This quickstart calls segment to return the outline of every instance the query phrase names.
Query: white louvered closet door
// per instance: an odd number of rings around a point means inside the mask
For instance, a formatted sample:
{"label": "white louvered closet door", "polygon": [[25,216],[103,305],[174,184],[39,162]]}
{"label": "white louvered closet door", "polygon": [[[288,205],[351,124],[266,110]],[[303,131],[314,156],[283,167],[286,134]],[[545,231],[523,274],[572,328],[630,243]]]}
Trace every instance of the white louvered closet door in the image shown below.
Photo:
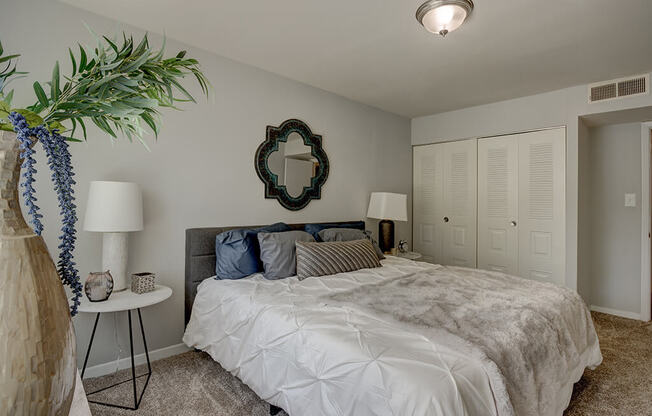
{"label": "white louvered closet door", "polygon": [[478,140],[478,268],[506,273],[514,275],[518,274],[518,150],[517,135],[510,135],[492,138]]}
{"label": "white louvered closet door", "polygon": [[414,250],[422,254],[424,262],[442,263],[442,228],[439,220],[442,216],[443,184],[443,154],[441,145],[433,144],[431,145],[417,146],[413,147],[413,232]]}
{"label": "white louvered closet door", "polygon": [[443,165],[444,169],[443,180],[443,212],[439,218],[443,231],[443,239],[442,243],[443,255],[442,264],[469,267],[476,267],[477,206],[477,140],[473,139],[442,144]]}
{"label": "white louvered closet door", "polygon": [[522,277],[565,285],[565,228],[566,224],[565,213],[565,163],[566,133],[565,128],[560,128],[520,134],[517,135],[518,145],[519,180],[518,191],[519,220],[518,229],[519,249],[518,274]]}

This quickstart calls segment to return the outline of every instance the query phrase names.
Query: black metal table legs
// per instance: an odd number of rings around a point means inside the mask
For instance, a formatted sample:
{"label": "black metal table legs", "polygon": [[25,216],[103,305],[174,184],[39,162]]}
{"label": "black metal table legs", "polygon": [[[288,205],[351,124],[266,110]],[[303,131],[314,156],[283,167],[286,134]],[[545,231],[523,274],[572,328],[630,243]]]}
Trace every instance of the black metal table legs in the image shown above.
{"label": "black metal table legs", "polygon": [[[130,410],[136,410],[138,409],[152,373],[151,367],[141,314],[140,308],[137,309],[147,364],[148,372],[140,375],[136,377],[135,370],[132,324],[131,315],[131,310],[126,311],[128,315],[131,363],[131,378],[94,391],[86,394],[90,396],[127,382],[131,381],[133,385],[133,391],[134,405],[131,407],[115,404],[96,401],[88,399],[89,403],[93,403],[112,407]],[[95,333],[101,313],[97,313],[94,325],[84,361],[81,377],[83,379],[89,356]],[[144,386],[138,397],[136,379],[147,376]]]}
{"label": "black metal table legs", "polygon": [[279,407],[272,405],[270,405],[270,415],[273,416],[274,416],[281,412],[283,409]]}

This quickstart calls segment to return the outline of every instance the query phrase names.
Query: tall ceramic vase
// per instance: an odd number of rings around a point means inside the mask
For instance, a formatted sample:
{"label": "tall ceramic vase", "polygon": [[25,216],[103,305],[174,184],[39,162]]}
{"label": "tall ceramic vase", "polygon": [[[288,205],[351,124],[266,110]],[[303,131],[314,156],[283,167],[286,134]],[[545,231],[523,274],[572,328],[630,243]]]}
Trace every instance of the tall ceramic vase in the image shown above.
{"label": "tall ceramic vase", "polygon": [[0,131],[0,416],[11,415],[68,415],[74,391],[76,376],[75,339],[65,292],[43,238],[35,235],[22,216],[18,196],[21,162],[15,133]]}

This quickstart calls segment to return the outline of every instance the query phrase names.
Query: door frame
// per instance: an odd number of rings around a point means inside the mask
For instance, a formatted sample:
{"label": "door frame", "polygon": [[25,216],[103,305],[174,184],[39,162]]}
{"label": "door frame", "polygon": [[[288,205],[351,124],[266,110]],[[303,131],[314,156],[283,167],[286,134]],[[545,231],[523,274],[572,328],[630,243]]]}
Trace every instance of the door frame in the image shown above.
{"label": "door frame", "polygon": [[640,319],[643,321],[651,321],[652,297],[652,246],[650,237],[652,220],[651,201],[651,183],[652,131],[652,122],[643,122],[641,126],[642,188],[641,193],[641,281],[641,290]]}

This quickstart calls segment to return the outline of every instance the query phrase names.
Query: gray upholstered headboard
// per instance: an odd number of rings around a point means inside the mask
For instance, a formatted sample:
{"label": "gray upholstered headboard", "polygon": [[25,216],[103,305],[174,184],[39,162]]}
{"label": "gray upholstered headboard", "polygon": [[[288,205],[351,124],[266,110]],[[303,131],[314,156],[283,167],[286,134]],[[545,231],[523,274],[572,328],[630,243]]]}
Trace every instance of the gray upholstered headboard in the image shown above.
{"label": "gray upholstered headboard", "polygon": [[[192,307],[196,293],[197,286],[205,279],[215,275],[215,264],[216,260],[215,251],[215,237],[222,232],[234,229],[245,228],[256,228],[260,226],[228,226],[226,227],[194,228],[186,229],[185,258],[185,323],[187,324],[190,318]],[[303,230],[306,224],[290,224],[291,229]],[[345,222],[330,222],[333,224],[342,224]]]}

